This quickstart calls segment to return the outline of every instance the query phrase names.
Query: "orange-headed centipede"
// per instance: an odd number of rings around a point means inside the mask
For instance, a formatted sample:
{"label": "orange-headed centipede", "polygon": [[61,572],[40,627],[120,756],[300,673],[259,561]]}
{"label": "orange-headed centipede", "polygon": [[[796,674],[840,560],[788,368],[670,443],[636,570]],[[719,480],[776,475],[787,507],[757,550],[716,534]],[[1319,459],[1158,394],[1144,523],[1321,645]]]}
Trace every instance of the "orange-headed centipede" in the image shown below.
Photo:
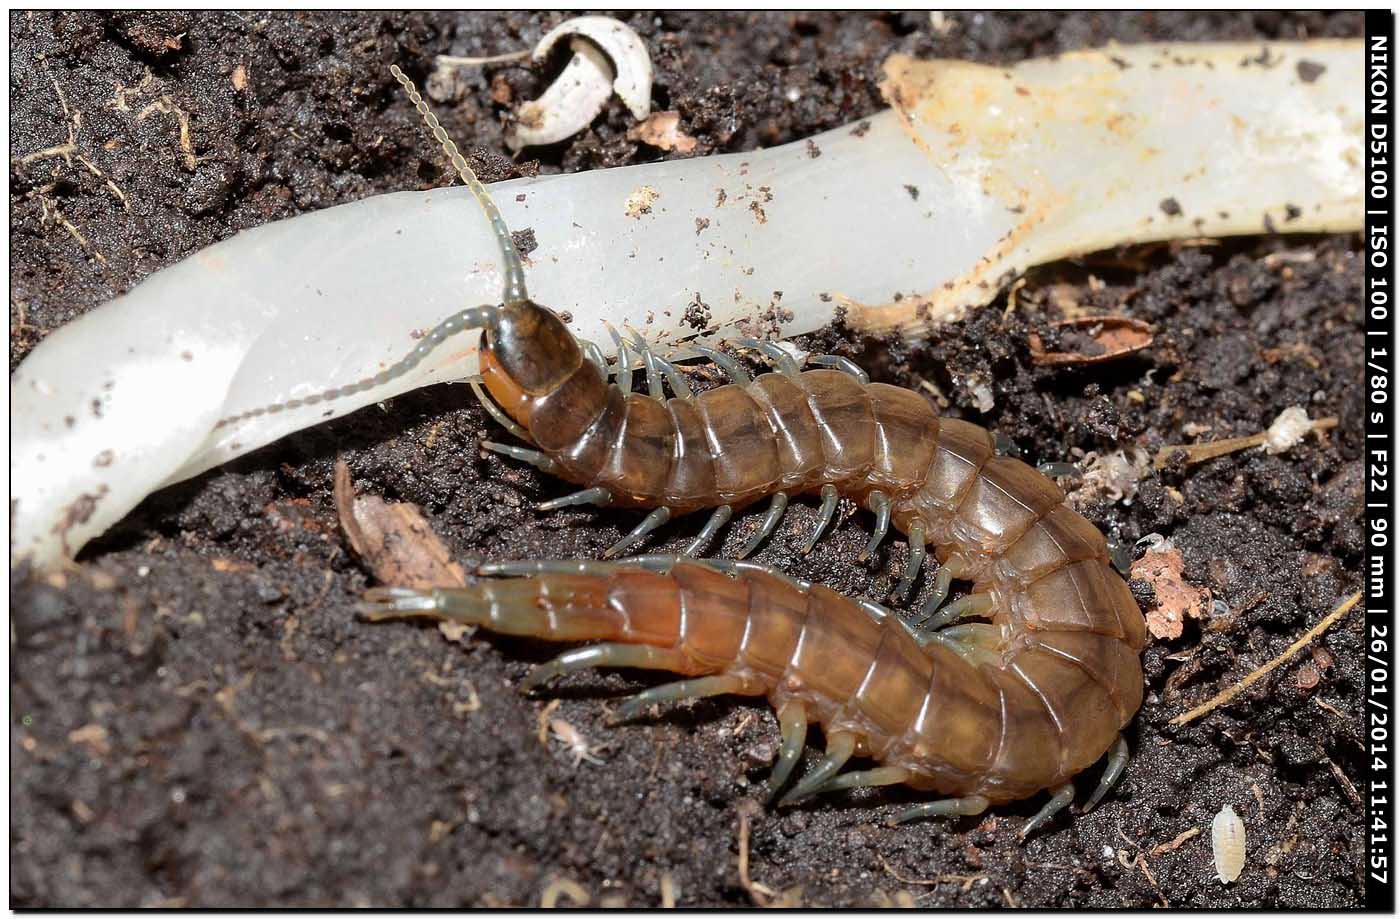
{"label": "orange-headed centipede", "polygon": [[[618,382],[611,383],[597,347],[580,344],[557,315],[527,298],[522,264],[502,218],[407,76],[392,69],[483,208],[500,243],[505,277],[503,303],[464,309],[437,326],[399,365],[322,398],[383,382],[409,369],[451,334],[480,326],[481,379],[473,384],[489,412],[535,449],[483,443],[585,488],[540,508],[582,504],[653,508],[639,526],[606,553],[614,557],[676,514],[715,509],[684,557],[645,556],[613,562],[547,561],[485,565],[477,573],[529,576],[445,590],[374,589],[364,605],[371,618],[418,615],[474,623],[496,631],[562,641],[604,640],[566,653],[531,675],[527,687],[563,672],[603,665],[664,669],[692,678],[638,694],[620,713],[629,717],[650,703],[728,693],[767,695],[778,712],[784,743],[772,786],[778,792],[796,765],[810,721],[820,722],[828,740],[826,755],[782,800],[840,788],[903,783],[948,797],[910,809],[896,819],[973,813],[1050,788],[1053,797],[1021,831],[1025,834],[1071,803],[1071,777],[1112,751],[1090,807],[1114,784],[1126,764],[1127,746],[1119,732],[1141,705],[1144,619],[1124,581],[1111,569],[1104,535],[1067,506],[1057,485],[1019,460],[996,454],[990,432],[968,422],[939,418],[916,392],[874,382],[845,358],[818,356],[822,369],[802,371],[788,353],[769,343],[741,340],[772,358],[778,370],[753,378],[728,355],[698,348],[728,373],[733,383],[693,396],[681,374],[637,338],[649,393],[633,393],[628,347],[619,340]],[[844,494],[877,514],[869,554],[894,526],[910,538],[910,557],[895,594],[906,597],[931,545],[940,568],[920,626],[911,626],[884,608],[744,562],[691,560],[736,509],[771,496],[770,510],[742,557],[773,529],[792,495],[821,494],[820,522],[806,545],[816,543]],[[938,610],[953,578],[973,581],[972,593]],[[877,769],[837,774],[857,754],[883,762]],[[950,625],[961,616],[985,617],[989,622]],[[676,397],[663,399],[663,375]]]}

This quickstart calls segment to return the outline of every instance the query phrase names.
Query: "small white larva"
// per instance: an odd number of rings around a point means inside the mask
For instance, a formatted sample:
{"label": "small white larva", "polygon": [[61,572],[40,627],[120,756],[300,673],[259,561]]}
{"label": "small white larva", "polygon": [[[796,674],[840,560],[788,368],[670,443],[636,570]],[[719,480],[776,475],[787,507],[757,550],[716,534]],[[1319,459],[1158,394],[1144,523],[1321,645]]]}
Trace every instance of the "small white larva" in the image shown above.
{"label": "small white larva", "polygon": [[1231,806],[1225,805],[1215,817],[1212,824],[1212,841],[1213,855],[1216,872],[1222,883],[1230,883],[1236,880],[1243,870],[1246,854],[1245,826]]}

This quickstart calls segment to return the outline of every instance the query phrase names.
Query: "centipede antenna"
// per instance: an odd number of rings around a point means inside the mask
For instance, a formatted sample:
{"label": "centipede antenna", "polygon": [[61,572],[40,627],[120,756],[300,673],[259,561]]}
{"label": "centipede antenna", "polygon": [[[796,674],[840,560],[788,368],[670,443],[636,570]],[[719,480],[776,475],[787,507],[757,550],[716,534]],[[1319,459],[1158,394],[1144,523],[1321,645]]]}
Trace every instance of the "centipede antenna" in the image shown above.
{"label": "centipede antenna", "polygon": [[[215,429],[260,416],[328,402],[379,387],[406,375],[414,369],[448,338],[470,328],[480,328],[494,323],[500,308],[492,305],[481,305],[460,310],[445,319],[423,336],[415,347],[396,363],[374,375],[355,382],[307,396],[268,405],[223,418],[215,424]],[[498,414],[497,418],[519,435],[518,425]]]}
{"label": "centipede antenna", "polygon": [[487,217],[498,243],[503,267],[503,304],[510,305],[528,301],[522,261],[516,249],[509,228],[485,188],[471,169],[455,143],[447,133],[420,94],[412,80],[396,65],[390,65],[390,72],[403,87],[412,103]]}

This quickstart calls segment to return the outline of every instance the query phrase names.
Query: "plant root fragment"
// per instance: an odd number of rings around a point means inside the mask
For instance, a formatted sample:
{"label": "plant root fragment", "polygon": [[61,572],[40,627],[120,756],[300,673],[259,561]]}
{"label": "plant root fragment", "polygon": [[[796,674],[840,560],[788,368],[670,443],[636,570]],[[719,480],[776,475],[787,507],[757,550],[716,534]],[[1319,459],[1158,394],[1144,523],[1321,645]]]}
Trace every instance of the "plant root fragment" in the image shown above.
{"label": "plant root fragment", "polygon": [[1238,683],[1228,688],[1201,705],[1169,721],[1170,726],[1182,726],[1228,702],[1245,689],[1293,657],[1296,653],[1347,614],[1360,600],[1361,593],[1357,590],[1315,626],[1294,642],[1281,654],[1248,675]]}

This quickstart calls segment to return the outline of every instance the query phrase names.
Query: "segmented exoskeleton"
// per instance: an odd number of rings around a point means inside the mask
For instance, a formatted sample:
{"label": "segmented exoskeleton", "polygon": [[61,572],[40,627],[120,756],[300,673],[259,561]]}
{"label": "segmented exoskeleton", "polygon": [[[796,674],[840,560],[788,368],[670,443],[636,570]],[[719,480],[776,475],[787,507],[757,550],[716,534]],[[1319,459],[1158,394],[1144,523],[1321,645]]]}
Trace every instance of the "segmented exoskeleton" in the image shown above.
{"label": "segmented exoskeleton", "polygon": [[[931,546],[940,566],[921,626],[911,627],[885,608],[747,564],[649,555],[620,562],[523,562],[483,566],[477,573],[531,576],[448,590],[377,589],[366,597],[371,616],[426,615],[554,640],[607,640],[560,656],[527,682],[588,666],[624,666],[671,670],[697,678],[644,692],[622,710],[628,716],[651,702],[728,693],[766,694],[777,709],[785,743],[773,784],[779,790],[798,760],[809,721],[821,722],[828,739],[827,756],[787,795],[788,800],[835,788],[905,783],[951,796],[901,815],[969,814],[1049,787],[1054,795],[1023,833],[1066,806],[1074,794],[1068,779],[1113,749],[1091,807],[1120,775],[1128,753],[1119,732],[1141,705],[1144,620],[1124,581],[1112,571],[1103,534],[1067,506],[1056,484],[1018,460],[996,454],[991,434],[974,424],[936,416],[926,400],[909,390],[874,382],[843,357],[818,356],[828,367],[803,372],[788,353],[769,343],[741,340],[772,358],[778,370],[753,378],[728,355],[700,348],[729,374],[734,383],[693,396],[679,371],[637,337],[649,392],[633,393],[628,347],[619,339],[618,382],[611,383],[597,347],[581,345],[553,312],[528,300],[522,267],[501,216],[406,76],[393,69],[485,211],[501,244],[505,281],[503,304],[466,309],[437,326],[398,366],[322,398],[382,383],[414,365],[447,337],[469,327],[481,327],[479,397],[500,422],[534,447],[483,444],[586,487],[540,508],[586,503],[652,509],[640,525],[606,554],[618,555],[673,515],[715,508],[686,555],[697,553],[736,509],[771,496],[770,510],[742,557],[774,528],[790,496],[816,491],[822,498],[821,519],[806,548],[816,542],[844,494],[877,514],[867,556],[894,526],[910,538],[910,556],[895,595],[907,596]],[[866,771],[836,775],[851,755],[871,756],[885,765]],[[954,578],[973,581],[972,593],[938,610]],[[982,616],[990,622],[949,625],[960,616]],[[677,397],[663,399],[663,376]]]}
{"label": "segmented exoskeleton", "polygon": [[[1132,717],[1141,702],[1141,617],[1133,606],[1128,623],[1053,621],[1019,597],[995,612],[994,622],[954,625],[935,632],[911,627],[888,609],[748,562],[640,555],[619,561],[524,561],[483,565],[477,574],[529,576],[480,582],[465,588],[430,590],[377,588],[367,592],[364,610],[372,618],[419,615],[477,625],[502,633],[562,641],[605,640],[564,654],[533,672],[524,685],[528,689],[562,673],[602,666],[668,670],[696,678],[646,690],[624,703],[615,715],[626,720],[653,703],[723,694],[766,695],[777,712],[784,740],[771,787],[780,792],[802,753],[809,723],[820,723],[827,738],[826,756],[784,797],[784,803],[829,790],[902,783],[952,797],[908,809],[894,819],[981,813],[989,804],[1023,798],[1045,787],[1057,790],[1050,804],[1022,830],[1025,834],[1070,802],[1073,792],[1069,779],[1118,744],[1090,807],[1113,785],[1127,757],[1118,729]],[[851,756],[869,756],[884,764],[874,769],[837,774]]]}

